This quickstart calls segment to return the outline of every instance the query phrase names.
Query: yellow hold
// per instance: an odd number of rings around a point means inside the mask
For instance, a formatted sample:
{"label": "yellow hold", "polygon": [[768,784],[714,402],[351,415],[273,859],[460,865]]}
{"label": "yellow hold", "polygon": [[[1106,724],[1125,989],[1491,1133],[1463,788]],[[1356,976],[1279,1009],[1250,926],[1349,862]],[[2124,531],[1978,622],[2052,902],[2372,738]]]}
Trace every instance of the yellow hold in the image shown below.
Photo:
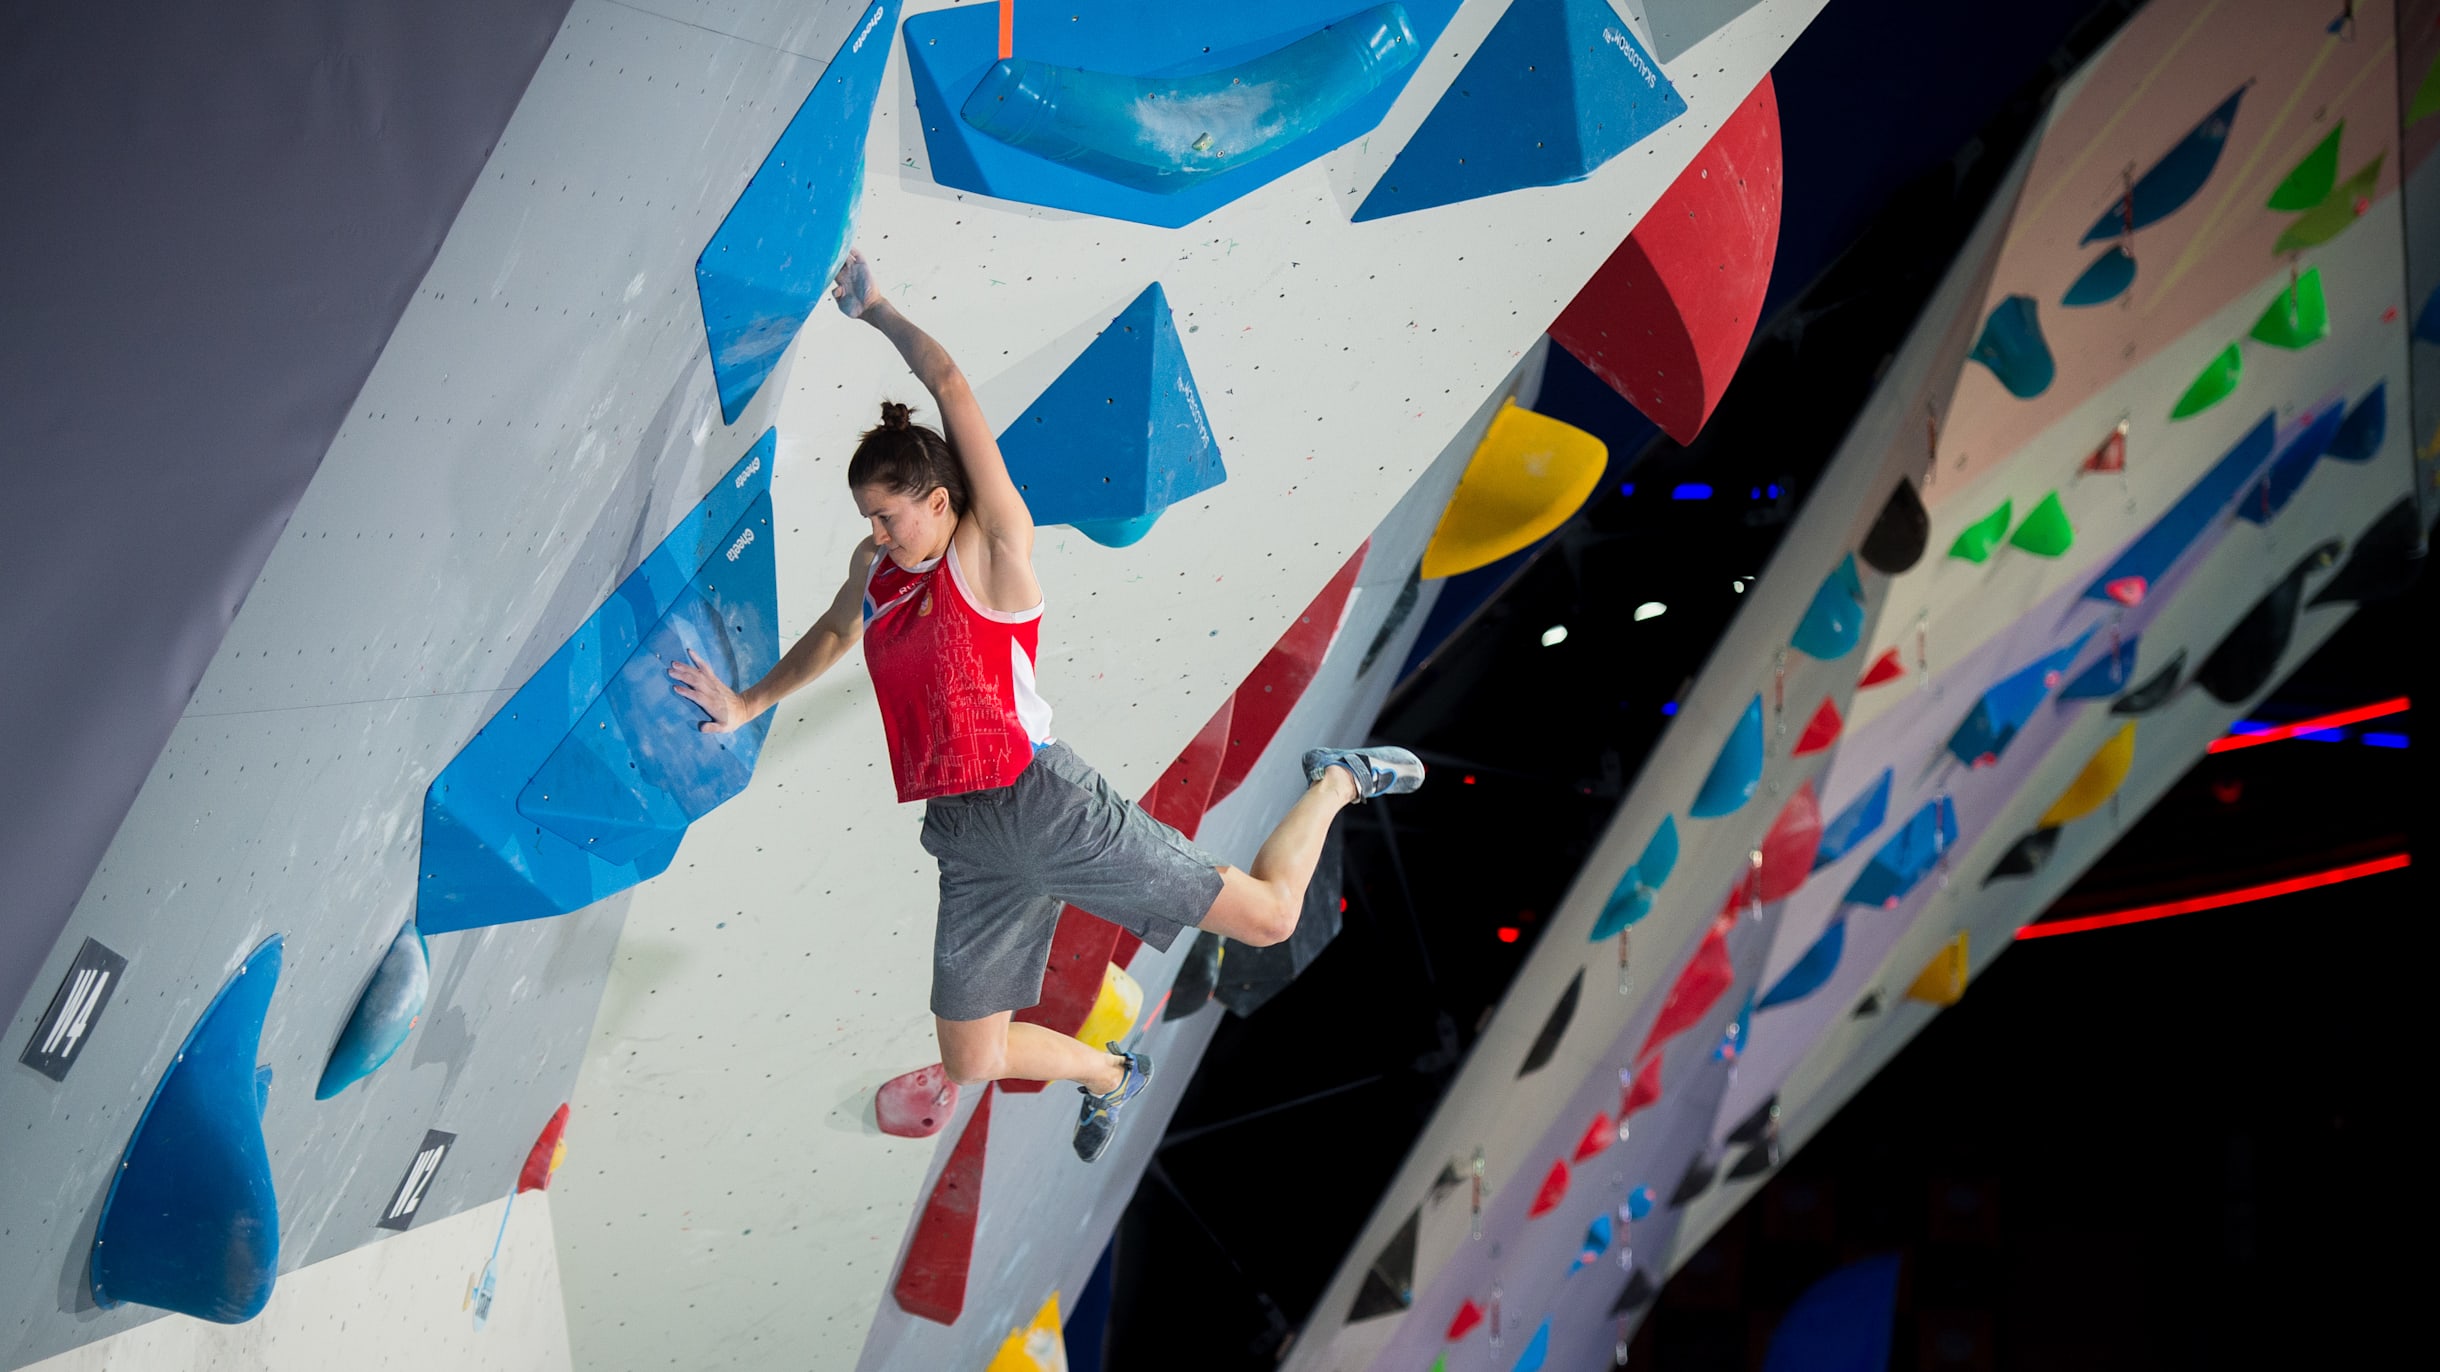
{"label": "yellow hold", "polygon": [[1067,1372],[1068,1366],[1062,1333],[1058,1294],[1055,1290],[1037,1313],[1030,1326],[1024,1329],[1012,1329],[988,1365],[987,1372]]}
{"label": "yellow hold", "polygon": [[1143,994],[1141,986],[1124,969],[1113,963],[1106,966],[1102,984],[1093,1007],[1074,1036],[1096,1049],[1124,1038],[1133,1025],[1142,1008]]}
{"label": "yellow hold", "polygon": [[1954,1005],[1964,995],[1968,977],[1968,935],[1962,930],[1927,963],[1907,991],[1909,998],[1943,1007]]}
{"label": "yellow hold", "polygon": [[1445,577],[1480,568],[1525,548],[1555,530],[1583,504],[1598,485],[1606,464],[1606,444],[1587,432],[1520,407],[1505,400],[1473,454],[1422,558],[1421,575],[1427,579]]}
{"label": "yellow hold", "polygon": [[2081,772],[2037,822],[2039,828],[2056,827],[2088,815],[2109,799],[2120,787],[2129,773],[2134,749],[2135,723],[2128,720],[2094,754]]}

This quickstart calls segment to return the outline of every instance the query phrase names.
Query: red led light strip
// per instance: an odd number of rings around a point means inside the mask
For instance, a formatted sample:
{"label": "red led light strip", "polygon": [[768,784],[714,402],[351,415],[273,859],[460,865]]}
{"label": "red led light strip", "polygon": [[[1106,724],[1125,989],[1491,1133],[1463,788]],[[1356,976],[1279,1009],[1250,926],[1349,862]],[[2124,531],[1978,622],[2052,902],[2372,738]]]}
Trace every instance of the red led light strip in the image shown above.
{"label": "red led light strip", "polygon": [[2399,697],[2299,721],[2252,733],[2227,735],[2212,741],[2206,751],[2213,754],[2272,743],[2323,730],[2404,712],[2410,708],[2410,697]]}
{"label": "red led light strip", "polygon": [[2018,930],[2014,938],[2021,940],[2075,933],[2227,907],[2336,884],[2411,867],[2411,855],[2403,852],[2296,877],[2187,899],[2028,925]]}

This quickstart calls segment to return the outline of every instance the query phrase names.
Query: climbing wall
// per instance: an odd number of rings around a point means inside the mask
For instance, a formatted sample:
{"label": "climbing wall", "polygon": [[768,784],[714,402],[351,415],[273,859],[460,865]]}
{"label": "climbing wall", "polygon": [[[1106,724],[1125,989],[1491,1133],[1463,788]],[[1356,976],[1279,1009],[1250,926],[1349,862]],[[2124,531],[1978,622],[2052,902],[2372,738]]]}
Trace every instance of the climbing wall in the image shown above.
{"label": "climbing wall", "polygon": [[[1036,556],[1050,606],[1039,673],[1060,735],[1129,794],[1150,795],[1200,737],[1221,751],[1203,841],[1241,863],[1296,789],[1296,751],[1364,730],[1430,594],[1406,594],[1447,501],[1531,396],[1539,334],[1749,93],[1819,5],[1787,0],[1668,30],[1598,0],[1233,7],[1204,30],[1127,5],[1014,8],[1013,56],[1064,94],[1021,130],[970,114],[997,6],[576,3],[8,1030],[24,1057],[0,1082],[3,1366],[277,1361],[527,1366],[977,1366],[1073,1292],[1105,1238],[1219,1010],[1167,1018],[1162,1002],[1191,947],[1120,949],[1164,1083],[1092,1169],[1066,1151],[1075,1102],[1063,1093],[970,1092],[923,1138],[880,1133],[876,1088],[937,1059],[926,1005],[933,878],[911,808],[893,805],[868,687],[853,658],[750,736],[706,741],[654,674],[678,650],[750,673],[826,605],[862,528],[842,487],[845,454],[882,399],[921,396],[879,336],[824,306],[821,284],[851,238],[871,256],[881,286],[962,360],[995,424],[1095,435],[1089,445],[1007,439],[1047,526]],[[1194,130],[1116,126],[1095,76],[1152,82]],[[564,1100],[567,1160],[545,1202],[517,1191]],[[1258,77],[1280,106],[1242,126],[1227,91]],[[1477,128],[1556,150],[1525,159]]]}
{"label": "climbing wall", "polygon": [[2093,861],[2267,688],[2404,571],[2406,549],[2380,527],[2419,479],[2405,415],[2413,305],[2398,156],[2397,19],[2388,5],[2361,4],[2339,22],[2311,7],[2157,0],[2069,81],[1707,665],[1445,1100],[1342,1265],[1286,1365],[1306,1369],[1605,1366],[1671,1270]]}

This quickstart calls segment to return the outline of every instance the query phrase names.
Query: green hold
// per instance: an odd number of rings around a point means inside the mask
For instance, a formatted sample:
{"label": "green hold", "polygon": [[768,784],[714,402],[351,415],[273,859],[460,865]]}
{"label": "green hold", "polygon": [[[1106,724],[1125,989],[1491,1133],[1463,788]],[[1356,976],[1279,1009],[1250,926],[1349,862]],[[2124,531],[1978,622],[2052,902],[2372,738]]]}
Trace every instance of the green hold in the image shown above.
{"label": "green hold", "polygon": [[2345,124],[2343,119],[2312,151],[2295,166],[2268,198],[2267,208],[2281,212],[2303,212],[2321,204],[2329,195],[2335,184],[2340,137]]}
{"label": "green hold", "polygon": [[1949,556],[1978,564],[1985,562],[1996,544],[2007,533],[2012,517],[2012,500],[2004,499],[2001,505],[1988,516],[1964,529],[1949,549]]}
{"label": "green hold", "polygon": [[2405,122],[2410,125],[2440,111],[2440,55],[2429,65],[2412,99]]}
{"label": "green hold", "polygon": [[2182,419],[2204,411],[2224,399],[2236,389],[2242,377],[2242,356],[2238,345],[2232,342],[2207,365],[2173,407],[2170,416],[2171,420]]}
{"label": "green hold", "polygon": [[2043,557],[2058,557],[2073,544],[2074,530],[2056,491],[2051,491],[2041,500],[2008,538],[2012,545]]}
{"label": "green hold", "polygon": [[2250,330],[2251,337],[2265,344],[2291,350],[2301,349],[2321,340],[2329,334],[2329,315],[2318,267],[2304,272],[2272,300]]}
{"label": "green hold", "polygon": [[2323,244],[2337,237],[2353,224],[2359,213],[2358,204],[2368,199],[2376,189],[2384,155],[2378,155],[2369,163],[2336,187],[2321,201],[2290,224],[2275,242],[2273,252],[2280,255]]}

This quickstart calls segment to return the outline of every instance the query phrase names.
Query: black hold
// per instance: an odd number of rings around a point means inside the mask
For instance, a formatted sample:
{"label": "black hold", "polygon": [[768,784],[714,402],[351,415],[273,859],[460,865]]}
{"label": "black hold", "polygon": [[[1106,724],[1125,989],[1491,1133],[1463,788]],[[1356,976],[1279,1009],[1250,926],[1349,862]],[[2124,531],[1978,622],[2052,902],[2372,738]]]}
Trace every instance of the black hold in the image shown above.
{"label": "black hold", "polygon": [[1720,1160],[1714,1157],[1699,1155],[1691,1161],[1687,1170],[1672,1193],[1669,1202],[1673,1207],[1682,1207],[1700,1196],[1711,1186],[1718,1172]]}
{"label": "black hold", "polygon": [[1868,992],[1858,1004],[1852,1016],[1858,1019],[1866,1018],[1879,1014],[1884,1007],[1881,992],[1877,989]]}
{"label": "black hold", "polygon": [[1753,1143],[1776,1130],[1780,1114],[1777,1098],[1774,1094],[1729,1132],[1726,1142],[1743,1146]]}
{"label": "black hold", "polygon": [[1517,1073],[1519,1078],[1539,1070],[1551,1060],[1575,1013],[1579,1002],[1583,980],[1583,970],[1580,966],[1553,1008]]}
{"label": "black hold", "polygon": [[2221,702],[2232,705],[2245,703],[2269,684],[2291,639],[2302,601],[2306,573],[2335,561],[2338,546],[2334,540],[2319,547],[2302,560],[2235,625],[2196,670],[2195,681]]}
{"label": "black hold", "polygon": [[1419,562],[1401,588],[1383,623],[1368,646],[1359,663],[1358,677],[1370,671],[1378,658],[1410,615],[1419,600],[1421,575]]}
{"label": "black hold", "polygon": [[2055,825],[2036,829],[2022,836],[1994,865],[1982,883],[1985,887],[2002,878],[2029,875],[2038,870],[2055,851],[2061,827]]}
{"label": "black hold", "polygon": [[1877,571],[1892,576],[1903,574],[1917,563],[1927,547],[1929,534],[1929,514],[1911,480],[1902,477],[1859,546],[1859,556]]}
{"label": "black hold", "polygon": [[1658,1289],[1644,1270],[1639,1267],[1631,1276],[1610,1311],[1612,1317],[1625,1316],[1650,1304],[1658,1294]]}
{"label": "black hold", "polygon": [[1196,936],[1172,985],[1167,1007],[1163,1015],[1164,1022],[1186,1018],[1202,1008],[1212,999],[1222,961],[1222,941],[1219,935],[1202,930]]}
{"label": "black hold", "polygon": [[1768,1172],[1781,1162],[1781,1147],[1775,1131],[1770,1136],[1762,1139],[1749,1148],[1728,1171],[1730,1180],[1743,1180]]}
{"label": "black hold", "polygon": [[2392,599],[2410,589],[2422,574],[2427,546],[2413,496],[2405,497],[2393,504],[2365,530],[2337,574],[2309,600],[2313,606],[2336,602],[2376,603]]}
{"label": "black hold", "polygon": [[1452,1191],[1464,1184],[1465,1179],[1460,1176],[1454,1164],[1446,1163],[1431,1185],[1431,1198],[1434,1203],[1438,1203]]}
{"label": "black hold", "polygon": [[1299,975],[1337,935],[1341,927],[1343,829],[1334,828],[1326,841],[1314,873],[1307,886],[1303,908],[1295,930],[1286,942],[1259,948],[1241,944],[1233,946],[1220,967],[1213,996],[1239,1017],[1250,1015]]}
{"label": "black hold", "polygon": [[1413,1300],[1412,1285],[1420,1208],[1411,1212],[1399,1229],[1384,1246],[1367,1271],[1348,1318],[1352,1322],[1400,1312],[1410,1307]]}
{"label": "black hold", "polygon": [[2121,715],[2138,715],[2149,712],[2162,706],[2178,689],[2185,669],[2186,652],[2180,648],[2160,670],[2119,698],[2111,707],[2111,713]]}

